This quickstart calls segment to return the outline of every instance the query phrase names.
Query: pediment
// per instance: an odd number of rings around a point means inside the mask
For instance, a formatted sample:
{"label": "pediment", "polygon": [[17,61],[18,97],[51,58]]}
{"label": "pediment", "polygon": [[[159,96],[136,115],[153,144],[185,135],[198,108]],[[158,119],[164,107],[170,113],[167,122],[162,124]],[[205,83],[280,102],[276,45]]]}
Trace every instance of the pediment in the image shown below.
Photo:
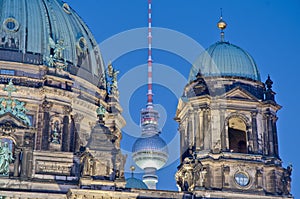
{"label": "pediment", "polygon": [[8,112],[6,113],[5,113],[1,115],[0,116],[0,126],[6,126],[8,125],[14,128],[19,128],[23,129],[24,128],[28,128],[28,127],[23,121],[12,114],[13,113]]}
{"label": "pediment", "polygon": [[225,97],[228,99],[233,99],[242,100],[253,101],[257,102],[260,100],[253,95],[244,89],[240,87],[237,87],[233,89],[224,94],[224,98]]}

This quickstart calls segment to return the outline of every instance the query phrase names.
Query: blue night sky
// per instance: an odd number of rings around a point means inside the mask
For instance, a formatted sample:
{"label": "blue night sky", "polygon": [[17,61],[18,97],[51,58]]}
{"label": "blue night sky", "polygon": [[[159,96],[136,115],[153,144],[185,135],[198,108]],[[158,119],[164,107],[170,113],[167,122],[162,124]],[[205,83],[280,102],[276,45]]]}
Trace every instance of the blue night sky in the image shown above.
{"label": "blue night sky", "polygon": [[[292,191],[296,199],[300,196],[300,160],[298,151],[296,147],[299,143],[300,137],[299,123],[300,119],[299,114],[300,110],[299,101],[300,97],[299,80],[300,68],[299,64],[300,42],[300,0],[209,0],[205,1],[201,0],[153,0],[153,30],[154,88],[154,99],[161,116],[162,137],[169,143],[170,159],[168,166],[158,172],[160,182],[158,184],[159,189],[177,190],[174,177],[179,162],[177,159],[179,146],[177,138],[177,124],[173,119],[175,115],[178,98],[181,94],[194,59],[201,53],[202,49],[207,47],[219,40],[220,35],[216,25],[220,15],[220,8],[223,7],[223,19],[229,24],[225,32],[225,40],[239,46],[250,53],[254,58],[258,66],[263,82],[269,73],[274,82],[273,89],[277,94],[276,101],[284,107],[278,112],[278,128],[281,160],[283,160],[283,166],[293,163],[292,186]],[[124,109],[124,118],[128,121],[123,133],[122,149],[128,153],[127,170],[132,163],[130,156],[131,147],[139,133],[139,112],[146,104],[146,85],[147,39],[147,0],[68,0],[69,5],[80,15],[90,28],[100,46],[106,64],[111,60],[113,64],[120,72],[119,80],[121,103]],[[135,177],[141,177],[138,169]]]}

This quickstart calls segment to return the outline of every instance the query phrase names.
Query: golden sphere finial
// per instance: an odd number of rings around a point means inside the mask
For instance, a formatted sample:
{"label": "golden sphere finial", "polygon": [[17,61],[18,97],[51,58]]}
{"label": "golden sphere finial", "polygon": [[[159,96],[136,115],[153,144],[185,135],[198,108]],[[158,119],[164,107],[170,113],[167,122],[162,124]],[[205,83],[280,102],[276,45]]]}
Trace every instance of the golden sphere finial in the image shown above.
{"label": "golden sphere finial", "polygon": [[225,28],[226,30],[227,24],[223,19],[223,12],[221,7],[220,10],[221,14],[219,22],[217,24],[218,27],[222,32]]}
{"label": "golden sphere finial", "polygon": [[135,167],[133,166],[134,165],[130,166],[130,169],[132,172],[135,171]]}
{"label": "golden sphere finial", "polygon": [[222,18],[222,16],[217,24],[218,28],[223,31],[225,28],[226,30],[227,24]]}

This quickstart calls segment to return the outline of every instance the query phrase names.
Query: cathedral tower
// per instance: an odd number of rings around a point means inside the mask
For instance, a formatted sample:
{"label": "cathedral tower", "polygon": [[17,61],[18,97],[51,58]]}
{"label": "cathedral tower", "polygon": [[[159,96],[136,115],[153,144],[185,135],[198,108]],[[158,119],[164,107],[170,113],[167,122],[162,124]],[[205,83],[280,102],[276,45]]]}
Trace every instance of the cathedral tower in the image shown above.
{"label": "cathedral tower", "polygon": [[261,80],[257,66],[253,58],[244,50],[239,47],[224,40],[224,30],[227,25],[221,16],[218,27],[221,31],[221,40],[212,45],[202,53],[192,68],[190,73],[189,82],[186,86],[182,97],[179,101],[176,118],[179,124],[181,155],[181,163],[176,174],[177,184],[181,190],[194,192],[196,197],[231,198],[281,198],[292,197],[290,193],[291,173],[292,167],[283,168],[278,149],[277,120],[277,112],[282,107],[275,101],[275,93],[272,89],[272,83],[270,76],[264,84]]}

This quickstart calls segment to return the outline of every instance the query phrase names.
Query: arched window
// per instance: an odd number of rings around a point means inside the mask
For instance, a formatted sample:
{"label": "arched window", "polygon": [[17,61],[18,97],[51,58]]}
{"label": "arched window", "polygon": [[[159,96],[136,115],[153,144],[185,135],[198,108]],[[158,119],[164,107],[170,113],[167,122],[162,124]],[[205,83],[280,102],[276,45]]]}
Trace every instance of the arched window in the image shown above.
{"label": "arched window", "polygon": [[238,153],[248,153],[247,146],[247,140],[246,125],[244,121],[239,118],[235,117],[230,119],[229,118],[228,130],[229,144],[229,148],[231,152]]}

